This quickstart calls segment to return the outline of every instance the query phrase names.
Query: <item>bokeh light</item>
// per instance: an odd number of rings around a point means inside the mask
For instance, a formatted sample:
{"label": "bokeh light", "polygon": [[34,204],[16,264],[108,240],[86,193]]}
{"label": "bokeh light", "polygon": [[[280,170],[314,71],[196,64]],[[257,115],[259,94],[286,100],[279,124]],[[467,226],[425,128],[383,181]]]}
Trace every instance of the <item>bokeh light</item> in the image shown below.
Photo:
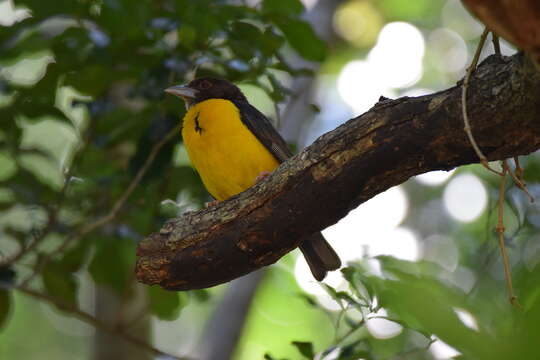
{"label": "bokeh light", "polygon": [[354,0],[343,3],[336,11],[333,20],[335,30],[345,39],[355,46],[365,47],[373,44],[377,37],[379,31],[383,25],[383,20],[381,15],[375,6],[371,2],[359,0]]}
{"label": "bokeh light", "polygon": [[313,8],[318,2],[318,0],[301,0],[302,4],[303,3],[307,10],[309,10]]}
{"label": "bokeh light", "polygon": [[459,253],[456,245],[450,237],[442,235],[436,234],[428,237],[422,242],[422,249],[423,253],[422,258],[436,263],[449,271],[455,271],[459,262]]}
{"label": "bokeh light", "polygon": [[346,64],[341,71],[338,77],[337,84],[338,91],[344,102],[352,108],[356,114],[360,114],[366,111],[375,104],[381,95],[391,97],[389,90],[382,82],[379,82],[379,76],[374,65],[364,60],[355,60]]}
{"label": "bokeh light", "polygon": [[469,293],[476,283],[477,282],[477,278],[474,272],[467,268],[463,266],[458,266],[456,270],[450,273],[443,273],[441,277],[442,278],[449,281],[449,282],[458,287],[465,293]]}
{"label": "bokeh light", "polygon": [[382,95],[388,97],[395,97],[395,89],[413,86],[421,77],[423,70],[422,63],[425,47],[423,36],[415,26],[404,22],[388,23],[381,31],[376,44],[370,52],[365,60],[353,60],[345,65],[338,76],[337,86],[339,94],[348,105],[357,113],[361,113],[369,109],[378,99]]}
{"label": "bokeh light", "polygon": [[462,222],[471,222],[481,215],[485,209],[487,204],[487,193],[485,187],[476,176],[469,174],[461,174],[452,179],[445,189],[443,198],[445,207],[452,218]]}
{"label": "bokeh light", "polygon": [[[398,226],[403,220],[408,210],[408,201],[405,193],[399,185],[380,194],[353,210],[336,224],[324,230],[323,234],[336,250],[344,263],[355,260],[367,255],[372,256],[387,255],[406,260],[416,260],[419,256],[419,247],[416,235],[409,230]],[[295,268],[295,276],[300,286],[307,292],[316,296],[318,301],[327,309],[340,310],[339,306],[313,278],[308,266],[303,257],[299,255]],[[335,271],[328,274],[323,282],[337,289],[346,285],[340,272]],[[374,266],[372,271],[378,273],[377,262],[373,261]]]}
{"label": "bokeh light", "polygon": [[444,6],[441,13],[443,26],[457,32],[463,39],[468,40],[478,38],[481,34],[484,28],[482,24],[472,17],[472,15],[467,11],[459,0],[448,0]]}
{"label": "bokeh light", "polygon": [[464,40],[459,34],[452,30],[444,28],[438,28],[429,35],[427,44],[434,57],[433,65],[439,70],[443,72],[458,72],[463,71],[467,64],[468,56],[467,46]]}
{"label": "bokeh light", "polygon": [[372,336],[379,339],[386,339],[394,337],[398,335],[402,332],[403,327],[396,322],[385,319],[388,315],[385,309],[380,309],[378,312],[370,316],[366,322],[367,329]]}
{"label": "bokeh light", "polygon": [[431,344],[430,349],[430,351],[436,359],[445,360],[451,359],[461,354],[460,352],[459,352],[455,349],[437,338],[435,342]]}
{"label": "bokeh light", "polygon": [[368,56],[368,61],[376,65],[380,81],[392,88],[402,88],[414,85],[420,78],[422,74],[422,61],[425,49],[425,43],[422,34],[414,25],[404,22],[394,22],[386,25],[380,32],[377,43]]}
{"label": "bokeh light", "polygon": [[433,171],[416,176],[414,179],[423,185],[432,186],[438,186],[444,183],[451,177],[455,170],[456,169],[449,171],[443,171],[441,170],[437,171]]}
{"label": "bokeh light", "polygon": [[[400,224],[406,214],[408,207],[408,201],[405,193],[401,187],[397,186],[386,191],[376,196],[352,211],[344,218],[334,225],[329,227],[323,231],[323,235],[330,241],[343,260],[345,262],[357,259],[363,256],[367,251],[371,255],[378,255],[382,253],[379,250],[383,247],[384,239],[388,239],[388,232]],[[373,252],[370,246],[375,246],[378,250]],[[383,238],[380,234],[387,234]]]}
{"label": "bokeh light", "polygon": [[[457,302],[452,299],[441,299],[441,304],[452,310],[464,325],[478,331],[479,323],[483,330],[496,333],[497,328],[481,322],[491,313],[496,314],[500,310],[498,305],[504,301],[504,273],[497,252],[496,243],[489,244],[494,255],[490,264],[484,264],[481,260],[488,256],[479,233],[493,238],[493,224],[497,219],[496,211],[486,212],[488,194],[496,193],[496,185],[490,182],[483,182],[475,175],[453,170],[431,172],[417,176],[407,184],[395,187],[373,198],[352,211],[338,223],[322,231],[342,259],[344,266],[352,266],[358,270],[357,277],[362,283],[347,284],[340,271],[329,272],[322,285],[314,279],[305,260],[297,250],[287,255],[277,264],[265,269],[266,273],[258,287],[250,305],[244,307],[249,320],[244,322],[236,354],[232,357],[240,360],[261,358],[267,353],[278,359],[293,359],[301,356],[290,342],[296,340],[310,342],[317,353],[316,358],[328,360],[337,359],[355,336],[371,340],[358,346],[366,346],[374,357],[413,356],[442,359],[448,359],[460,353],[455,349],[462,349],[462,344],[442,336],[452,347],[437,339],[428,349],[423,346],[433,335],[420,328],[408,328],[407,321],[403,322],[406,331],[397,323],[383,318],[389,316],[384,308],[372,313],[360,306],[351,306],[344,301],[345,311],[339,303],[329,295],[323,284],[329,285],[337,291],[344,291],[354,298],[358,295],[352,288],[357,285],[362,295],[373,288],[375,296],[370,309],[386,306],[391,317],[399,321],[403,320],[402,313],[395,310],[397,305],[404,310],[407,302],[397,296],[388,301],[377,291],[391,291],[392,283],[401,282],[400,286],[407,284],[407,279],[393,278],[391,273],[385,271],[385,262],[376,256],[385,255],[413,262],[421,258],[433,262],[441,267],[414,266],[418,271],[414,281],[429,286],[435,281],[453,290],[459,287],[465,299],[474,297],[475,305],[482,305],[482,317],[475,315],[480,313],[473,306],[470,311],[460,308],[464,302]],[[103,139],[125,142],[118,147],[140,150],[141,138],[130,138],[144,132],[144,128],[154,118],[145,116],[154,112],[156,105],[160,111],[157,121],[168,117],[169,105],[162,102],[160,86],[166,77],[167,69],[189,67],[192,62],[205,65],[205,70],[214,70],[236,82],[247,81],[239,85],[252,104],[271,118],[275,118],[276,111],[283,110],[283,122],[298,125],[298,131],[289,131],[284,127],[284,135],[299,148],[324,132],[330,131],[352,115],[364,112],[376,103],[381,95],[391,98],[406,96],[420,96],[453,86],[470,61],[470,55],[483,28],[464,8],[459,0],[424,0],[409,2],[401,0],[343,0],[334,4],[312,0],[300,0],[308,11],[300,16],[299,20],[313,23],[315,32],[321,36],[327,44],[327,56],[323,62],[309,62],[302,58],[301,46],[284,46],[282,54],[288,65],[296,69],[308,68],[314,72],[314,77],[303,76],[299,87],[295,77],[303,72],[285,76],[284,67],[277,67],[276,57],[246,59],[236,56],[230,59],[221,59],[222,55],[228,55],[227,44],[237,41],[238,37],[229,39],[229,25],[237,21],[252,22],[268,35],[275,30],[275,34],[285,36],[284,43],[294,44],[284,25],[294,18],[293,14],[283,14],[288,18],[275,29],[269,24],[267,28],[264,17],[261,22],[253,15],[263,13],[260,0],[248,0],[244,2],[233,1],[227,6],[255,6],[246,18],[236,16],[222,23],[226,25],[216,36],[209,36],[211,46],[220,48],[218,52],[204,55],[207,45],[199,49],[199,41],[182,39],[181,53],[172,51],[178,44],[179,30],[186,30],[187,37],[205,33],[204,22],[181,20],[180,29],[174,28],[178,22],[161,13],[148,12],[148,29],[125,29],[133,38],[133,45],[142,44],[139,52],[153,64],[152,68],[128,72],[119,82],[132,84],[146,84],[142,93],[137,90],[128,94],[139,99],[142,95],[149,106],[148,112],[132,116],[132,112],[140,112],[140,108],[127,110],[130,120],[119,129],[101,131],[101,126],[96,127],[101,141],[88,141],[90,156],[83,156],[84,161],[94,156],[93,151],[101,151],[95,144],[103,147]],[[103,63],[84,59],[101,59],[100,55],[118,52],[118,41],[112,41],[115,27],[122,18],[114,17],[108,22],[105,16],[101,17],[101,7],[111,13],[115,9],[104,7],[99,1],[89,8],[90,20],[73,16],[67,9],[65,14],[56,14],[50,24],[38,17],[42,6],[25,4],[32,8],[32,18],[27,27],[22,26],[20,31],[13,31],[12,45],[18,39],[42,34],[46,40],[43,47],[39,42],[36,47],[22,45],[24,52],[7,54],[0,67],[0,76],[9,86],[0,85],[0,108],[18,99],[19,93],[26,97],[25,90],[42,78],[54,59],[70,70],[70,58],[81,60],[81,75],[93,66],[101,67]],[[74,90],[63,87],[63,83],[72,83],[71,73],[63,74],[52,88],[50,100],[67,115],[70,121],[60,121],[49,116],[28,119],[23,116],[14,118],[22,133],[18,144],[23,149],[40,149],[55,166],[30,161],[27,155],[16,158],[6,151],[0,153],[0,180],[5,180],[14,175],[19,168],[32,174],[43,184],[52,185],[59,189],[63,183],[63,169],[71,166],[73,149],[80,141],[90,120],[102,118],[109,120],[121,119],[122,110],[109,115],[110,108],[100,104],[115,104],[118,99],[108,95],[117,93],[114,82],[109,81],[103,91],[88,91],[96,94],[81,101],[81,94],[73,95]],[[26,351],[21,357],[27,358],[29,342],[25,342],[25,326],[36,310],[45,320],[46,326],[38,330],[39,321],[34,321],[36,338],[41,339],[49,333],[55,333],[54,339],[58,338],[57,344],[50,340],[40,341],[44,346],[33,351],[38,356],[46,354],[48,358],[70,359],[87,352],[100,341],[91,340],[94,330],[50,306],[31,306],[36,303],[25,296],[16,295],[18,305],[19,297],[24,298],[22,305],[32,302],[29,306],[17,306],[12,317],[16,326],[9,325],[8,336],[0,338],[2,345],[9,345],[11,339],[17,339],[19,348]],[[195,355],[199,348],[210,343],[204,331],[209,319],[222,302],[223,292],[231,290],[231,294],[242,297],[242,292],[224,285],[216,289],[200,292],[191,292],[182,304],[186,306],[175,321],[164,321],[152,316],[150,337],[145,339],[161,350],[177,354]],[[508,236],[515,240],[509,250],[517,285],[526,284],[518,267],[523,263],[532,272],[540,261],[540,236],[524,234],[533,227],[540,227],[540,205],[531,211],[526,205],[514,204],[514,198],[510,189],[507,193],[508,206],[505,206],[505,223]],[[21,203],[4,212],[0,218],[16,230],[21,229],[32,235],[31,226],[43,224],[47,221],[45,209],[48,205],[33,208]],[[175,216],[186,210],[193,209],[204,200],[194,194],[202,193],[203,187],[194,187],[191,180],[185,183],[178,181],[168,181],[163,191],[169,193],[168,183],[173,184],[173,193],[163,202],[168,203],[176,209]],[[77,290],[79,307],[90,314],[94,313],[95,288],[87,286],[93,284],[84,267],[76,276],[84,291]],[[124,224],[131,223],[131,214],[127,205],[126,215],[118,219],[118,231],[114,230],[117,222],[112,222],[104,230],[104,235],[115,234],[122,236],[128,233],[140,232],[137,237],[155,230],[145,229],[142,222],[135,220],[133,230]],[[15,0],[0,0],[0,26],[9,26],[30,15],[30,11],[14,7]],[[274,104],[271,97],[252,83],[261,83],[270,89],[273,75],[286,88],[290,87],[294,90],[279,104]],[[177,167],[191,166],[184,145],[176,144],[173,165]],[[82,186],[76,181],[73,189],[69,186],[66,201],[73,191],[78,194],[90,189],[90,182],[94,181],[91,176],[82,180]],[[117,56],[118,69],[137,69],[136,62],[128,62]],[[0,189],[0,206],[6,196],[14,199],[20,195],[9,189]],[[66,214],[59,212],[61,222],[66,223],[79,214],[71,214],[75,209],[66,209]],[[92,79],[80,78],[85,81],[74,84],[83,88],[89,85],[104,86]],[[339,336],[350,330],[346,327],[355,327],[353,336],[342,342]],[[502,54],[510,54],[515,50],[501,39]],[[0,142],[11,139],[13,132],[1,129]],[[116,176],[105,175],[103,181],[113,184],[107,188],[115,189]],[[311,109],[305,113],[288,111],[299,104]],[[486,44],[482,58],[494,50],[492,44]],[[529,165],[524,158],[528,177],[537,164]],[[529,188],[532,192],[540,193],[540,186],[530,183]],[[179,70],[167,79],[183,77],[185,72]],[[464,226],[453,221],[468,222],[478,220],[481,215],[483,220]],[[151,180],[141,182],[144,189],[152,189]],[[335,311],[330,314],[310,302],[314,297],[324,310]],[[22,265],[29,268],[33,258],[27,257]],[[82,172],[74,176],[87,177],[86,167],[81,167]],[[144,207],[149,209],[150,197],[144,196]],[[75,344],[78,354],[64,350]],[[78,40],[84,40],[88,47],[70,46],[79,44]],[[90,215],[98,219],[103,209],[98,208],[98,212]],[[413,320],[416,315],[411,311],[405,320]],[[279,13],[268,15],[277,23]],[[49,292],[46,286],[37,286],[40,291]],[[11,354],[17,354],[20,350],[12,346]],[[273,68],[268,74],[257,70]],[[274,45],[279,46],[281,40],[276,36]],[[90,23],[92,19],[99,24],[99,29]],[[388,339],[399,336],[391,341],[379,341],[374,339]],[[272,36],[265,37],[270,48]],[[135,25],[137,21],[129,21],[122,24]],[[10,236],[9,241],[16,245],[15,237]],[[340,36],[344,41],[337,41],[331,37]],[[124,162],[124,166],[119,173],[123,174],[128,162]],[[152,199],[153,204],[159,203],[160,198]],[[384,284],[378,289],[371,284]],[[0,358],[13,358],[2,354],[1,350]],[[50,47],[50,51],[35,52]],[[390,355],[400,345],[400,351]],[[128,4],[135,9],[137,2]],[[79,54],[72,48],[84,50]],[[273,61],[264,65],[264,59]],[[2,245],[2,251],[11,250]],[[216,7],[224,2],[215,1]],[[209,63],[219,65],[213,69]],[[179,109],[176,102],[176,118]],[[0,228],[0,236],[6,237]],[[39,251],[47,251],[44,245]],[[158,37],[159,42],[150,43]],[[141,321],[146,320],[141,312]],[[230,56],[237,52],[232,49]],[[107,114],[100,113],[106,108]],[[312,124],[310,118],[316,118]]]}
{"label": "bokeh light", "polygon": [[431,94],[435,91],[433,89],[417,87],[415,87],[408,89],[399,95],[401,96],[416,97],[418,97],[426,95]]}
{"label": "bokeh light", "polygon": [[535,267],[540,261],[540,236],[535,236],[528,240],[525,245],[525,249],[523,253],[523,261],[528,270],[532,272]]}
{"label": "bokeh light", "polygon": [[[332,311],[337,311],[341,309],[340,305],[333,299],[330,296],[324,289],[320,283],[314,279],[308,265],[303,256],[298,256],[296,260],[294,271],[295,276],[298,283],[303,290],[308,293],[316,296],[318,302],[325,308]],[[335,271],[333,272],[329,272],[323,282],[328,285],[334,288],[344,287],[345,283],[344,279],[339,271]]]}
{"label": "bokeh light", "polygon": [[11,26],[15,23],[24,19],[30,16],[30,11],[27,9],[15,7],[12,0],[4,0],[0,2],[0,26]]}
{"label": "bokeh light", "polygon": [[458,308],[454,308],[454,311],[463,324],[468,327],[474,330],[478,331],[478,326],[476,318],[469,312],[466,310]]}
{"label": "bokeh light", "polygon": [[417,236],[409,229],[403,227],[399,227],[386,232],[382,231],[378,236],[369,238],[368,253],[369,256],[376,256],[383,255],[392,256],[399,259],[411,261],[419,260],[419,246]]}

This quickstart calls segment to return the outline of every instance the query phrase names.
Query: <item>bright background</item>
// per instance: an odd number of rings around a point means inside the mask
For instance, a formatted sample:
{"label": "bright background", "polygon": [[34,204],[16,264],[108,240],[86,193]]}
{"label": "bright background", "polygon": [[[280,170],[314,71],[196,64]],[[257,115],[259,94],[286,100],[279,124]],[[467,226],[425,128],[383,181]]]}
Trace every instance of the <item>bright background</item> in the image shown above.
{"label": "bright background", "polygon": [[[282,85],[302,95],[283,100],[277,106],[260,85],[268,85],[268,80],[240,84],[250,101],[275,121],[279,112],[279,127],[286,138],[300,148],[308,145],[319,136],[371,108],[380,97],[421,96],[453,86],[464,74],[483,28],[456,0],[349,0],[336,3],[313,0],[303,0],[306,18],[327,44],[328,52],[323,62],[306,62],[286,44],[282,52],[294,66],[312,68],[315,76],[305,79],[276,69],[272,74]],[[439,266],[438,280],[469,295],[485,306],[482,315],[450,304],[462,323],[473,330],[505,306],[505,291],[494,231],[498,178],[475,165],[444,172],[440,171],[420,175],[375,197],[351,212],[338,223],[322,231],[344,262],[360,267],[365,275],[388,280],[384,270],[387,265],[374,257],[385,255],[413,263],[427,260]],[[303,258],[295,251],[267,270],[247,311],[247,319],[234,355],[237,360],[261,359],[267,353],[276,358],[298,359],[302,357],[291,341],[311,342],[318,353],[349,342],[348,328],[357,326],[361,339],[368,339],[369,349],[352,359],[448,359],[460,353],[460,342],[448,345],[431,333],[432,343],[426,345],[411,328],[410,323],[394,321],[399,312],[382,308],[371,311],[343,305],[329,289],[314,281]],[[95,354],[95,332],[92,327],[46,304],[16,293],[15,304],[8,323],[0,331],[0,359],[87,359]],[[68,106],[73,99],[84,102],[97,100],[84,92],[67,86],[59,90],[56,106],[69,114],[72,124],[62,123],[49,116],[37,123],[21,119],[22,145],[44,149],[53,156],[54,162],[45,162],[37,158],[26,159],[28,169],[51,186],[62,184],[62,169],[81,140],[80,132],[91,113],[85,108]],[[158,348],[176,354],[195,356],[206,343],[205,325],[226,292],[227,284],[203,292],[178,295],[182,310],[165,320],[151,317],[152,340]],[[538,205],[531,205],[517,189],[509,188],[505,220],[510,257],[516,273],[535,269],[539,259],[538,230],[540,215]],[[31,86],[44,76],[48,65],[60,54],[41,49],[11,58],[0,58],[0,83]],[[45,214],[39,207],[20,204],[0,213],[0,251],[8,253],[17,247],[6,229],[14,226],[27,231],[29,217],[36,223],[43,222]],[[83,267],[74,274],[79,284],[77,296],[81,309],[94,314],[99,302],[96,272]],[[198,184],[196,189],[187,186],[176,191],[176,198],[160,198],[173,216],[200,207],[205,195]],[[30,15],[23,5],[4,0],[0,4],[0,25],[7,28]],[[522,159],[532,194],[540,194],[538,153]],[[351,283],[339,272],[333,272],[323,282],[338,291],[351,292]],[[176,142],[171,163],[176,167],[190,167],[183,145]],[[6,153],[0,151],[0,180],[12,176],[14,166]],[[97,45],[106,48],[113,38],[95,28],[90,35]],[[10,94],[1,92],[0,104],[10,104]],[[515,50],[503,41],[502,54],[512,54]],[[116,149],[133,155],[133,143]],[[243,69],[245,62],[235,59],[232,68]],[[482,58],[493,52],[490,43],[484,51]],[[0,140],[10,134],[0,127]],[[183,104],[171,101],[179,113]],[[351,319],[349,325],[339,324],[342,318]],[[205,57],[195,60],[204,69]],[[259,1],[246,1],[249,6],[258,6]],[[330,352],[324,359],[339,358]],[[9,190],[0,187],[0,196]],[[137,231],[125,226],[129,234]],[[410,352],[414,343],[418,349]],[[171,214],[167,208],[161,213]]]}

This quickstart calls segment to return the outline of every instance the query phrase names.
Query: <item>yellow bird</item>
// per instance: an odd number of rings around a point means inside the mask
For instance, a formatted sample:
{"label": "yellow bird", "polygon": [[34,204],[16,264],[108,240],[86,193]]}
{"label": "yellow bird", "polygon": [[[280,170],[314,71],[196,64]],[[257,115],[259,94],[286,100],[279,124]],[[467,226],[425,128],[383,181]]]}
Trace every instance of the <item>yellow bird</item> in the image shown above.
{"label": "yellow bird", "polygon": [[[186,104],[187,112],[183,120],[182,134],[185,147],[207,190],[218,201],[224,200],[245,190],[254,185],[259,178],[270,173],[282,162],[286,161],[292,154],[285,142],[266,117],[249,103],[239,88],[226,80],[213,78],[200,78],[192,81],[187,86],[175,86],[165,89],[166,92],[182,98]],[[326,276],[327,271],[336,270],[342,265],[338,256],[319,232],[308,237],[299,247],[307,261],[313,276],[320,281]]]}

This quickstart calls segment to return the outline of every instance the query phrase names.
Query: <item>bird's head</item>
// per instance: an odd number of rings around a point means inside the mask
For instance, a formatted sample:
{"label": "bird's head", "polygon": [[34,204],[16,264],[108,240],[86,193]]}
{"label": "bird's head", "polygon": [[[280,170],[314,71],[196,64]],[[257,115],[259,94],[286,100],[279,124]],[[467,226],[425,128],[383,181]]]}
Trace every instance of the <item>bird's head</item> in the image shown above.
{"label": "bird's head", "polygon": [[206,77],[193,80],[186,85],[172,86],[164,90],[166,92],[182,98],[185,102],[187,108],[199,102],[209,99],[224,99],[233,101],[237,100],[241,101],[246,99],[240,89],[229,81],[215,78]]}

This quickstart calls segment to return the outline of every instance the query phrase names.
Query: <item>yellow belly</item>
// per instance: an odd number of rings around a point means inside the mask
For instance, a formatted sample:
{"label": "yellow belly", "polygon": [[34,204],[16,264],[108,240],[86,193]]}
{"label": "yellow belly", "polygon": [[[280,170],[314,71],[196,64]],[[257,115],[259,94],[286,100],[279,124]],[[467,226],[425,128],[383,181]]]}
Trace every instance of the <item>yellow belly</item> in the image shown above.
{"label": "yellow belly", "polygon": [[252,186],[260,172],[272,172],[279,164],[275,157],[268,151],[241,121],[239,111],[233,103],[227,100],[217,99],[209,99],[192,106],[185,115],[183,122],[182,134],[185,146],[192,163],[199,173],[206,188],[213,197],[219,200],[224,200]]}

